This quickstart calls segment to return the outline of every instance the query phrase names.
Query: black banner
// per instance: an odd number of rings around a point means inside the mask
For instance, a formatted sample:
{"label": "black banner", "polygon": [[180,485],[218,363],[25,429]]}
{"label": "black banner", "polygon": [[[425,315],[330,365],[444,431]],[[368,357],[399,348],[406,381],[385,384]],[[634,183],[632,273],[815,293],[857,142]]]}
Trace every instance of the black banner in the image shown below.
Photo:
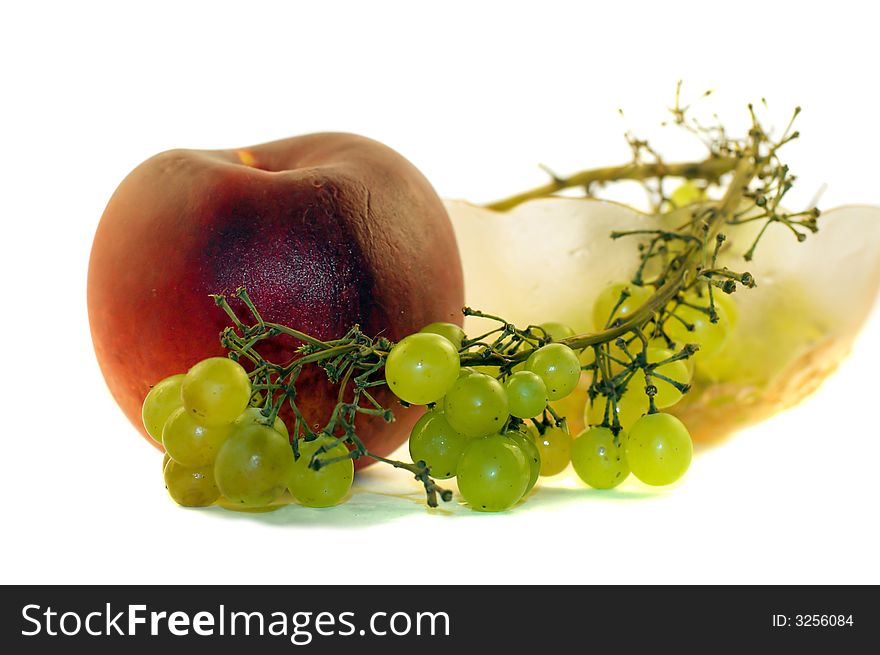
{"label": "black banner", "polygon": [[811,645],[846,653],[880,638],[880,608],[874,587],[437,587],[430,586],[182,587],[73,587],[4,587],[2,602],[2,644],[17,653],[29,647],[42,654],[85,648],[90,653],[116,653],[135,642],[170,653],[187,652],[223,641],[261,653],[332,652],[362,644],[388,652],[438,652],[464,645],[523,652],[581,651],[609,648],[611,652],[645,648],[667,652],[712,652],[718,648]]}

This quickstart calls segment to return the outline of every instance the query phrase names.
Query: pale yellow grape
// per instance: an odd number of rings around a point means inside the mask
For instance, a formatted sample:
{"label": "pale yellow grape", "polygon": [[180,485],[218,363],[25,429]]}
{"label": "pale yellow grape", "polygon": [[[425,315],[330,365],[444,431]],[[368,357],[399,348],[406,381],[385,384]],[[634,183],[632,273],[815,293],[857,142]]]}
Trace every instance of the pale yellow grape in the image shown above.
{"label": "pale yellow grape", "polygon": [[[642,389],[638,388],[628,387],[616,404],[616,411],[619,425],[626,429],[630,427],[643,415],[647,412],[649,405],[648,398]],[[605,420],[607,398],[603,396],[597,396],[591,404],[588,399],[585,410],[585,424],[592,426],[601,425]],[[609,407],[608,425],[613,425],[613,416]]]}
{"label": "pale yellow grape", "polygon": [[552,341],[557,342],[575,335],[575,331],[568,325],[558,322],[547,322],[539,324],[539,327],[543,329],[545,333]]}
{"label": "pale yellow grape", "polygon": [[647,484],[658,486],[670,484],[682,477],[689,467],[692,457],[693,447],[691,438],[685,426],[678,418],[666,413],[655,413],[643,417],[637,421],[629,431],[625,440],[626,457],[631,471],[638,479]]}
{"label": "pale yellow grape", "polygon": [[438,334],[448,339],[457,350],[461,349],[462,343],[466,337],[462,328],[454,324],[446,322],[435,322],[423,327],[419,332],[426,333],[431,333]]}
{"label": "pale yellow grape", "polygon": [[531,371],[519,371],[509,376],[504,385],[508,400],[510,414],[518,418],[531,418],[540,414],[546,407],[548,400],[546,385],[540,377]]}
{"label": "pale yellow grape", "polygon": [[730,326],[725,310],[720,304],[716,306],[718,321],[713,324],[707,312],[687,305],[680,305],[674,309],[674,315],[666,319],[664,327],[666,334],[678,344],[683,345],[691,343],[700,345],[699,356],[710,356],[721,349],[729,336]]}
{"label": "pale yellow grape", "polygon": [[[234,422],[234,427],[245,423],[252,424],[265,424],[265,418],[260,407],[250,407],[243,412]],[[279,416],[276,417],[272,427],[289,440],[289,432],[287,426]]]}
{"label": "pale yellow grape", "polygon": [[681,208],[696,203],[704,201],[706,197],[705,190],[696,185],[692,180],[687,180],[678,186],[669,196],[669,200],[674,208]]}
{"label": "pale yellow grape", "polygon": [[[651,382],[658,389],[653,401],[658,408],[664,408],[672,406],[681,399],[682,393],[672,383],[652,375]],[[686,385],[691,377],[687,366],[681,359],[656,367],[655,372]],[[647,348],[646,353],[647,363],[651,364],[663,361],[673,356],[672,351],[661,348]],[[644,392],[647,382],[644,371],[640,368],[628,385],[628,390]]]}
{"label": "pale yellow grape", "polygon": [[309,507],[329,507],[341,503],[348,494],[353,482],[354,471],[352,459],[348,458],[333,462],[316,470],[309,466],[319,447],[335,444],[322,454],[318,455],[319,461],[348,456],[348,449],[342,443],[335,443],[336,439],[325,434],[312,441],[299,440],[298,445],[300,457],[292,464],[288,481],[288,489],[300,504]]}
{"label": "pale yellow grape", "polygon": [[447,479],[455,476],[459,458],[470,439],[456,431],[450,424],[443,412],[432,410],[423,415],[412,429],[408,443],[410,455],[413,462],[423,461],[430,469],[430,476],[439,479]]}
{"label": "pale yellow grape", "polygon": [[[652,296],[652,291],[645,287],[637,286],[631,283],[617,283],[608,286],[601,292],[595,302],[593,311],[594,329],[599,330],[613,323],[615,319],[620,318],[624,319],[632,314]],[[617,304],[624,289],[629,289],[630,295],[614,310]]]}
{"label": "pale yellow grape", "polygon": [[492,435],[502,430],[509,416],[509,404],[504,388],[499,381],[492,377],[481,373],[475,373],[458,379],[444,399],[444,413],[451,426],[456,432],[469,437],[480,437]]}
{"label": "pale yellow grape", "polygon": [[169,416],[177,409],[182,406],[181,391],[181,384],[186,375],[178,374],[163,379],[152,387],[144,400],[142,408],[142,418],[144,426],[151,438],[160,443],[162,439],[162,429]]}
{"label": "pale yellow grape", "polygon": [[393,346],[387,357],[385,368],[385,375],[388,386],[397,397],[411,404],[424,405],[438,401],[446,394],[459,376],[460,368],[460,359],[456,347],[445,337],[435,333],[421,332],[406,337]]}
{"label": "pale yellow grape", "polygon": [[177,504],[187,507],[203,507],[212,505],[220,497],[220,492],[216,484],[212,465],[195,468],[187,467],[173,460],[169,460],[163,470],[165,485],[170,495]]}
{"label": "pale yellow grape", "polygon": [[289,441],[273,428],[258,424],[245,423],[235,427],[228,439],[224,442],[215,460],[214,473],[220,491],[229,501],[238,505],[252,507],[261,507],[271,504],[284,493],[294,462],[293,453]]}
{"label": "pale yellow grape", "polygon": [[572,465],[579,477],[588,485],[597,489],[611,489],[623,482],[629,474],[629,468],[621,438],[615,440],[612,432],[609,428],[601,427],[592,427],[581,433],[572,443],[571,454]]}
{"label": "pale yellow grape", "polygon": [[561,428],[553,426],[546,429],[541,435],[535,427],[529,427],[529,435],[539,450],[541,463],[540,476],[550,476],[558,474],[566,468],[570,461],[571,447],[572,440],[570,434]]}
{"label": "pale yellow grape", "polygon": [[533,372],[542,379],[545,384],[548,398],[553,401],[563,398],[573,391],[577,384],[580,377],[580,363],[574,351],[566,345],[557,343],[551,343],[540,348],[531,354],[527,360],[525,366],[526,370]]}
{"label": "pale yellow grape", "polygon": [[210,465],[232,431],[232,424],[215,426],[203,425],[197,422],[192,414],[184,407],[180,407],[169,417],[163,429],[162,442],[166,451],[172,459],[189,468],[197,468]]}
{"label": "pale yellow grape", "polygon": [[214,357],[203,360],[192,367],[187,373],[181,385],[181,395],[184,407],[201,425],[212,426],[229,425],[247,408],[251,394],[251,384],[247,372],[240,364],[224,357]]}

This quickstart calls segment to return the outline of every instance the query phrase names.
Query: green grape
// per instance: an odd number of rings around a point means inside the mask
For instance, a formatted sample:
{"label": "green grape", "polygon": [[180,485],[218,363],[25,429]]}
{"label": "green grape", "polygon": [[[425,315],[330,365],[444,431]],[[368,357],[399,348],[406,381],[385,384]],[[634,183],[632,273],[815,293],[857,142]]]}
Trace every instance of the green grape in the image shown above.
{"label": "green grape", "polygon": [[[656,337],[648,340],[648,348],[667,350],[676,353],[680,351],[679,345],[674,343],[670,344],[664,337]],[[687,382],[693,378],[695,367],[694,355],[685,359],[679,361],[686,367],[687,373]],[[679,381],[679,377],[669,376]]]}
{"label": "green grape", "polygon": [[163,454],[162,467],[163,471],[164,471],[169,461],[171,461],[171,458],[167,451]]}
{"label": "green grape", "polygon": [[[588,485],[597,489],[611,489],[620,484],[630,474],[621,437],[616,443],[611,429],[604,427],[592,427],[582,432],[573,442],[571,448],[571,459],[572,465],[579,477]],[[622,432],[619,437],[623,436]]]}
{"label": "green grape", "polygon": [[187,467],[173,460],[169,460],[163,470],[163,474],[166,488],[174,501],[181,506],[190,507],[203,507],[212,505],[221,495],[216,483],[212,466],[193,468]]}
{"label": "green grape", "polygon": [[[612,341],[607,344],[607,348],[602,349],[610,356],[605,359],[612,375],[616,375],[624,370],[628,364],[632,359],[629,355],[636,356],[642,349],[642,344],[640,340],[635,339],[629,341],[626,345],[626,351],[617,345],[616,340]],[[590,365],[594,363],[595,359],[595,352],[593,348],[587,348],[579,355],[579,359],[582,365]]]}
{"label": "green grape", "polygon": [[551,341],[556,342],[574,336],[576,332],[569,326],[559,322],[547,322],[539,325],[538,327],[542,328]]}
{"label": "green grape", "polygon": [[417,333],[405,337],[392,348],[386,360],[385,372],[387,384],[397,397],[411,404],[423,405],[437,401],[447,393],[458,377],[460,370],[460,360],[457,350],[447,338],[431,333]]}
{"label": "green grape", "polygon": [[711,323],[709,315],[705,311],[686,305],[679,305],[674,311],[674,316],[670,316],[665,322],[664,328],[667,335],[678,344],[696,343],[701,347],[696,355],[708,357],[719,351],[723,346],[728,336],[730,324],[724,309],[721,305],[717,305],[715,309],[719,319],[717,323]]}
{"label": "green grape", "polygon": [[536,374],[544,381],[549,400],[557,400],[563,398],[574,390],[580,378],[580,364],[577,354],[565,344],[551,343],[540,348],[531,354],[526,362],[526,369]]}
{"label": "green grape", "polygon": [[144,400],[142,408],[142,419],[144,426],[151,438],[161,443],[163,426],[172,412],[182,406],[181,391],[181,384],[186,375],[178,374],[163,379],[151,388]]}
{"label": "green grape", "polygon": [[558,474],[566,468],[570,461],[572,439],[568,432],[558,427],[552,426],[545,429],[544,433],[540,434],[534,427],[529,427],[529,435],[539,450],[541,466],[540,471],[540,476],[550,476]]}
{"label": "green grape", "polygon": [[541,459],[540,452],[531,437],[523,430],[512,429],[505,432],[504,436],[513,441],[522,451],[529,465],[529,480],[524,494],[527,494],[535,485],[540,474],[541,464]]}
{"label": "green grape", "polygon": [[470,437],[482,437],[497,433],[502,429],[509,416],[508,400],[504,388],[499,381],[488,375],[476,373],[457,380],[446,396],[444,413],[452,428],[461,434]]}
{"label": "green grape", "polygon": [[455,430],[450,424],[443,412],[434,410],[421,417],[412,430],[409,441],[409,451],[413,462],[424,461],[430,468],[430,473],[432,477],[440,479],[447,479],[455,476],[459,459],[469,439]]}
{"label": "green grape", "polygon": [[719,290],[713,291],[713,301],[720,320],[722,312],[725,317],[731,330],[736,326],[739,320],[739,308],[737,302],[731,294],[727,294]]}
{"label": "green grape", "polygon": [[518,418],[531,418],[536,416],[544,410],[548,401],[547,390],[543,380],[537,375],[529,371],[518,371],[510,376],[505,383],[504,386],[508,401],[510,414]]}
{"label": "green grape", "polygon": [[[410,432],[410,438],[423,428],[426,423],[430,420],[435,413],[441,413],[444,411],[436,406],[434,408],[426,411],[416,422]],[[438,403],[443,401],[442,398]]]}
{"label": "green grape", "polygon": [[494,378],[498,378],[500,374],[500,366],[484,365],[472,366],[472,370],[478,373],[488,375]]}
{"label": "green grape", "polygon": [[[658,377],[652,375],[651,382],[658,389],[654,399],[656,407],[661,408],[669,407],[677,403],[682,398],[682,392],[669,382]],[[681,359],[657,367],[654,372],[686,385],[690,379],[688,367]],[[644,392],[647,382],[643,369],[639,369],[634,377],[628,384],[628,392],[641,392],[645,397],[645,407],[647,408],[647,397]],[[649,364],[660,362],[672,357],[673,353],[666,349],[649,347],[646,352],[646,357]]]}
{"label": "green grape", "polygon": [[294,461],[290,442],[276,430],[265,425],[245,423],[236,427],[221,448],[215,460],[214,471],[217,484],[222,494],[230,501],[239,505],[257,507],[270,504],[284,493]]}
{"label": "green grape", "polygon": [[490,436],[471,440],[466,447],[459,461],[457,481],[462,497],[474,510],[492,512],[508,510],[524,495],[530,478],[530,467],[522,450],[508,438],[498,433]]}
{"label": "green grape", "polygon": [[450,341],[456,350],[460,350],[462,346],[462,342],[465,340],[466,336],[462,328],[454,324],[446,322],[435,322],[424,327],[419,331],[422,333],[433,333],[444,337]]}
{"label": "green grape", "polygon": [[251,384],[247,373],[241,365],[227,358],[213,357],[201,361],[190,369],[182,382],[181,394],[184,407],[203,425],[216,426],[231,424],[247,407],[251,396]]}
{"label": "green grape", "polygon": [[[354,475],[353,459],[348,458],[322,466],[318,471],[309,466],[317,450],[321,447],[336,442],[335,438],[326,435],[322,435],[311,441],[300,439],[298,443],[299,457],[292,466],[287,485],[290,492],[299,503],[305,506],[320,508],[333,506],[342,502],[351,488]],[[349,451],[343,443],[337,443],[318,456],[318,461],[347,456]]]}
{"label": "green grape", "polygon": [[219,450],[232,432],[232,425],[210,426],[198,424],[193,416],[184,407],[180,407],[169,417],[163,429],[162,438],[163,445],[170,457],[179,463],[191,468],[197,468],[207,466],[213,462]]}
{"label": "green grape", "polygon": [[633,474],[644,483],[657,486],[670,484],[681,478],[690,465],[693,448],[691,438],[685,426],[678,418],[666,413],[648,414],[635,422],[629,431],[625,443],[626,459]]}
{"label": "green grape", "polygon": [[[626,430],[648,410],[649,402],[647,397],[642,388],[627,387],[615,407],[619,425]],[[585,415],[584,420],[587,425],[597,426],[605,422],[605,415],[607,398],[603,396],[597,396],[592,402],[588,401],[585,408]],[[613,425],[613,417],[609,411],[608,425]]]}
{"label": "green grape", "polygon": [[674,208],[681,208],[696,203],[704,201],[706,197],[705,190],[696,185],[692,180],[687,180],[678,186],[670,195],[669,200]]}
{"label": "green grape", "polygon": [[[261,408],[257,407],[249,407],[233,422],[233,426],[239,426],[243,424],[264,424],[265,417],[263,416]],[[273,424],[274,429],[284,436],[289,442],[289,432],[287,426],[279,416],[277,415]]]}
{"label": "green grape", "polygon": [[[613,323],[615,319],[628,317],[646,302],[652,295],[651,289],[629,283],[616,283],[605,288],[599,295],[595,302],[593,310],[594,328],[600,330]],[[628,289],[630,294],[618,307],[617,304],[624,289]]]}

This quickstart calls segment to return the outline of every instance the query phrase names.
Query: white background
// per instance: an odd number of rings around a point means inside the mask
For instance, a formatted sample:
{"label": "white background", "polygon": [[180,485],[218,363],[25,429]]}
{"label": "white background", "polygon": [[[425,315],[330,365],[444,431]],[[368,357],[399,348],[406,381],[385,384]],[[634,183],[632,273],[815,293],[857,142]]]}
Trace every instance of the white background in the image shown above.
{"label": "white background", "polygon": [[719,90],[710,107],[742,126],[744,103],[766,97],[779,124],[801,103],[803,140],[787,152],[800,181],[802,203],[825,182],[824,208],[843,203],[878,203],[877,164],[876,20],[863,3],[703,3],[471,3],[435,3],[271,3],[267,2],[23,3],[5,7],[0,21],[2,222],[3,338],[2,409],[0,582],[220,583],[445,582],[879,582],[877,513],[877,312],[841,369],[808,401],[698,457],[685,481],[670,490],[652,491],[631,481],[610,498],[590,491],[563,476],[515,512],[487,517],[454,506],[448,513],[425,511],[414,485],[394,475],[368,474],[348,507],[320,512],[296,507],[263,516],[179,509],[165,496],[157,453],[129,425],[108,394],[91,351],[85,307],[85,283],[90,240],[108,197],[127,172],[151,154],[172,147],[234,147],[322,129],[361,132],[398,149],[424,171],[442,196],[487,201],[545,181],[534,165],[542,161],[563,172],[626,161],[623,129],[657,124],[680,77],[693,97],[709,87]]}

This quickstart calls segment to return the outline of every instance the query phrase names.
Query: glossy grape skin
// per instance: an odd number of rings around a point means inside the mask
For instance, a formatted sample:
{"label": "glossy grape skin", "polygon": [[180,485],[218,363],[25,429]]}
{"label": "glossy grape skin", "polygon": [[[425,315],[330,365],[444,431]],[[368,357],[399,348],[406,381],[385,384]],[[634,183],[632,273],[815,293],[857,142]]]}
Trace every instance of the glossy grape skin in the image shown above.
{"label": "glossy grape skin", "polygon": [[[602,290],[595,302],[593,312],[594,330],[602,330],[607,325],[613,324],[615,319],[624,319],[632,314],[652,296],[652,291],[645,287],[637,286],[631,283],[617,283],[608,286]],[[615,309],[624,289],[629,289],[630,295]],[[610,316],[614,310],[614,316]]]}
{"label": "glossy grape skin", "polygon": [[565,344],[551,343],[538,349],[530,355],[526,362],[525,369],[536,374],[544,381],[549,400],[557,400],[563,398],[574,390],[580,378],[580,364],[577,354]]}
{"label": "glossy grape skin", "polygon": [[[233,421],[233,426],[239,426],[246,423],[251,424],[263,424],[264,419],[261,408],[257,407],[249,407]],[[276,416],[273,426],[275,430],[282,434],[289,442],[289,432],[287,426],[280,417]]]}
{"label": "glossy grape skin", "polygon": [[244,424],[236,427],[221,448],[215,460],[214,471],[217,484],[223,496],[231,502],[242,506],[259,507],[270,504],[284,493],[293,463],[293,453],[288,440],[275,429],[260,424]]}
{"label": "glossy grape skin", "polygon": [[531,437],[523,430],[512,429],[505,432],[504,436],[511,440],[520,448],[528,463],[529,467],[529,480],[524,494],[527,494],[535,485],[540,474],[541,464],[540,452]]}
{"label": "glossy grape skin", "polygon": [[433,333],[444,337],[450,341],[456,350],[460,350],[466,337],[465,333],[462,328],[454,324],[446,322],[435,322],[423,327],[419,332],[426,333]]}
{"label": "glossy grape skin", "polygon": [[[299,503],[308,507],[322,508],[340,504],[347,496],[351,488],[354,474],[353,460],[349,458],[323,466],[318,470],[310,469],[309,465],[316,451],[325,444],[332,444],[336,438],[323,435],[312,441],[299,440],[298,445],[300,457],[293,463],[288,480],[288,488],[290,492]],[[318,460],[328,460],[332,458],[346,456],[349,451],[343,444],[338,443],[324,453],[318,456]]]}
{"label": "glossy grape skin", "polygon": [[187,411],[185,407],[180,407],[171,414],[165,424],[162,435],[162,442],[166,451],[172,459],[189,468],[198,468],[210,465],[233,429],[231,425],[209,426],[198,423],[193,415]]}
{"label": "glossy grape skin", "polygon": [[[667,381],[652,375],[651,381],[657,390],[654,400],[657,408],[666,408],[675,404],[682,398],[682,393],[673,385]],[[658,373],[683,384],[687,384],[690,379],[690,372],[687,365],[682,359],[659,366],[653,370]],[[647,381],[643,370],[639,369],[628,385],[627,392],[634,392],[641,393],[645,398],[642,404],[646,412],[648,405],[647,396],[644,392]],[[673,356],[673,352],[666,349],[649,347],[646,351],[646,359],[649,364],[661,362]]]}
{"label": "glossy grape skin", "polygon": [[683,476],[689,467],[692,457],[693,447],[691,438],[685,426],[678,418],[666,413],[655,413],[643,417],[634,423],[625,440],[626,458],[633,475],[646,484],[658,486],[671,484]]}
{"label": "glossy grape skin", "polygon": [[557,342],[575,335],[575,331],[568,325],[558,322],[546,322],[539,325],[552,342]]}
{"label": "glossy grape skin", "polygon": [[179,505],[187,507],[208,507],[218,500],[220,493],[214,477],[213,465],[195,468],[187,467],[173,460],[169,460],[162,470],[166,488],[174,501]]}
{"label": "glossy grape skin", "polygon": [[458,379],[447,394],[444,403],[444,411],[447,419],[454,430],[468,437],[482,437],[497,433],[504,427],[509,415],[508,399],[503,386],[493,377],[480,373],[475,373]]}
{"label": "glossy grape skin", "polygon": [[518,371],[510,376],[503,385],[508,398],[509,410],[510,415],[523,419],[535,417],[545,409],[548,399],[546,386],[541,378],[536,374],[529,371]]}
{"label": "glossy grape skin", "polygon": [[546,428],[543,434],[539,434],[536,428],[530,426],[529,434],[539,451],[541,464],[540,476],[551,476],[562,472],[570,462],[572,440],[570,434],[561,428],[553,426]]}
{"label": "glossy grape skin", "polygon": [[170,455],[166,452],[163,455],[162,463],[162,467],[163,473],[168,463],[171,459]]}
{"label": "glossy grape skin", "polygon": [[610,489],[616,487],[627,478],[630,472],[622,442],[623,432],[616,444],[611,429],[603,427],[592,427],[582,432],[573,442],[571,448],[571,462],[578,476],[588,485],[597,489]]}
{"label": "glossy grape skin", "polygon": [[152,387],[144,400],[142,408],[142,419],[144,426],[151,438],[160,443],[162,442],[162,430],[167,419],[174,411],[182,406],[181,391],[181,384],[186,375],[178,374],[163,379]]}
{"label": "glossy grape skin", "polygon": [[[626,430],[647,411],[649,404],[648,399],[642,388],[628,387],[619,400],[615,408],[617,413],[619,425]],[[585,410],[585,424],[596,427],[604,422],[607,398],[603,396],[597,396],[591,404],[588,398]],[[608,422],[609,426],[613,424],[613,417],[609,413]]]}
{"label": "glossy grape skin", "polygon": [[459,459],[470,438],[459,433],[451,426],[443,412],[434,410],[423,415],[413,428],[409,441],[409,452],[413,462],[424,461],[429,468],[431,476],[438,479],[446,479],[455,477]]}
{"label": "glossy grape skin", "polygon": [[459,461],[457,481],[462,497],[474,510],[492,512],[503,511],[515,505],[525,493],[530,477],[530,467],[522,450],[508,438],[497,433],[491,436],[470,440]]}
{"label": "glossy grape skin", "polygon": [[[697,357],[708,357],[717,352],[723,347],[729,334],[729,320],[723,307],[719,304],[715,307],[719,319],[717,323],[711,323],[708,313],[696,308],[680,304],[674,311],[675,316],[670,316],[665,322],[664,327],[666,334],[678,344],[682,345],[690,343],[698,344],[700,348]],[[693,329],[689,330],[686,324],[692,325]]]}
{"label": "glossy grape skin", "polygon": [[227,358],[214,357],[203,360],[192,367],[185,376],[181,386],[181,395],[184,406],[200,424],[208,426],[229,425],[247,408],[251,394],[251,384],[246,371],[241,365]]}
{"label": "glossy grape skin", "polygon": [[406,337],[393,346],[387,358],[385,368],[386,382],[393,393],[400,399],[412,404],[424,405],[438,401],[447,393],[459,376],[460,368],[460,360],[457,350],[448,339],[438,334],[430,333],[416,333]]}

